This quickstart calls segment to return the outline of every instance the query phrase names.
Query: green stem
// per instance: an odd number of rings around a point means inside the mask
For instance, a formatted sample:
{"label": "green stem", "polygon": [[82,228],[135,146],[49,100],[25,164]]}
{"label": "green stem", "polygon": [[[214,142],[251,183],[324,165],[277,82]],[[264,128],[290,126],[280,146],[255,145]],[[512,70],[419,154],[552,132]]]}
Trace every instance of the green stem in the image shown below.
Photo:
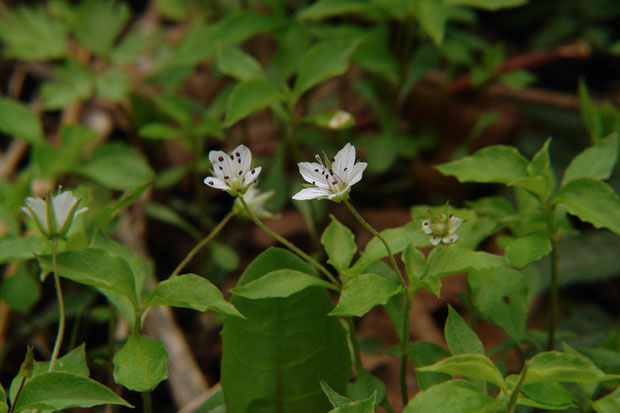
{"label": "green stem", "polygon": [[360,349],[355,330],[355,326],[352,317],[346,317],[347,322],[349,327],[349,332],[353,350],[354,361],[356,369],[359,373],[363,368],[361,357]]}
{"label": "green stem", "polygon": [[518,382],[513,390],[507,403],[507,407],[506,409],[507,413],[513,413],[516,406],[516,404],[520,390],[524,382],[527,373],[528,367],[528,363],[525,364],[520,374]]}
{"label": "green stem", "polygon": [[339,281],[322,265],[317,261],[301,250],[293,244],[269,228],[252,213],[242,195],[238,196],[246,212],[255,224],[268,234],[277,240],[317,269],[325,275],[335,286],[340,287]]}
{"label": "green stem", "polygon": [[57,254],[57,248],[58,238],[54,237],[52,240],[52,254],[53,274],[59,309],[59,321],[58,330],[48,371],[49,372],[53,371],[57,360],[65,329],[65,312],[64,303],[58,271]]}
{"label": "green stem", "polygon": [[554,350],[557,325],[558,287],[558,259],[557,244],[555,239],[552,234],[551,239],[552,248],[551,265],[551,282],[549,302],[549,319],[550,317],[549,325],[548,350],[550,351]]}
{"label": "green stem", "polygon": [[152,402],[150,392],[141,392],[142,401],[143,407],[143,413],[152,413]]}
{"label": "green stem", "polygon": [[404,407],[408,401],[408,392],[406,380],[406,372],[408,357],[409,325],[411,302],[404,276],[396,263],[394,256],[389,245],[379,232],[374,229],[355,209],[347,199],[343,201],[354,217],[373,235],[382,242],[386,249],[392,266],[399,276],[400,281],[406,292],[403,305],[404,307],[404,317],[402,335],[400,344],[401,350],[400,377],[401,394]]}
{"label": "green stem", "polygon": [[191,260],[198,252],[201,249],[224,228],[223,227],[238,213],[233,210],[226,215],[211,232],[192,249],[183,260],[175,269],[170,276],[171,278],[179,274],[181,271]]}

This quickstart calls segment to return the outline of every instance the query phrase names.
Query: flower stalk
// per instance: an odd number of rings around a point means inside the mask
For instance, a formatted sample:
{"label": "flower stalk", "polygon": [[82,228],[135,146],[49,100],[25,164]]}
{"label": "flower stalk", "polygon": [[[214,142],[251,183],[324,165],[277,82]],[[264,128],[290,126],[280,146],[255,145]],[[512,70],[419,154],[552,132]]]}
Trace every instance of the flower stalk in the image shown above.
{"label": "flower stalk", "polygon": [[59,309],[59,322],[57,334],[48,371],[49,372],[53,371],[56,363],[63,338],[65,329],[65,312],[64,303],[58,270],[57,255],[57,251],[58,237],[54,237],[52,240],[52,256],[53,274]]}

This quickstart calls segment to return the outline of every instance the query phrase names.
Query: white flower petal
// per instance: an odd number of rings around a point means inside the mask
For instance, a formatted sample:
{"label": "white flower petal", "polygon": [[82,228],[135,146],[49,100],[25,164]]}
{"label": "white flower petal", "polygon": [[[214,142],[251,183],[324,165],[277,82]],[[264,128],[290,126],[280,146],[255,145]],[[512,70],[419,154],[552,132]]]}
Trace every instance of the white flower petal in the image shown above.
{"label": "white flower petal", "polygon": [[450,216],[448,223],[448,231],[450,234],[454,233],[459,226],[460,226],[463,221],[463,220],[458,218],[454,216]]}
{"label": "white flower petal", "polygon": [[422,229],[425,234],[431,234],[432,232],[431,224],[429,220],[425,220],[422,224]]}
{"label": "white flower petal", "polygon": [[346,171],[346,178],[344,178],[345,182],[350,186],[354,185],[362,179],[363,173],[367,166],[367,163],[363,162],[359,162]]}
{"label": "white flower petal", "polygon": [[231,163],[234,167],[236,174],[241,175],[247,172],[250,168],[252,159],[252,155],[250,150],[244,145],[238,145],[231,153],[233,158]]}
{"label": "white flower petal", "polygon": [[88,207],[84,207],[79,209],[74,213],[74,218],[78,216],[80,214],[87,211],[88,209]]}
{"label": "white flower petal", "polygon": [[439,244],[441,242],[441,238],[437,236],[432,236],[430,239],[431,244],[435,246]]}
{"label": "white flower petal", "polygon": [[27,206],[35,215],[33,218],[37,220],[40,224],[42,226],[48,231],[47,216],[47,204],[43,199],[39,198],[28,197],[25,202]]}
{"label": "white flower petal", "polygon": [[228,190],[233,189],[222,179],[210,176],[204,179],[204,183],[209,186],[217,189]]}
{"label": "white flower petal", "polygon": [[262,167],[256,167],[247,172],[243,180],[242,187],[244,188],[251,184],[255,183],[262,169]]}
{"label": "white flower petal", "polygon": [[229,179],[235,172],[232,167],[231,160],[229,155],[222,151],[210,151],[209,158],[212,164],[214,172],[218,178],[223,178],[228,175]]}
{"label": "white flower petal", "polygon": [[52,198],[52,203],[54,210],[57,228],[59,230],[63,227],[66,221],[71,210],[79,200],[75,197],[74,197],[70,191],[66,191]]}
{"label": "white flower petal", "polygon": [[313,162],[299,162],[298,165],[301,174],[305,181],[313,185],[327,189],[328,188],[327,179],[322,173],[326,173],[325,168],[321,165],[317,163]]}
{"label": "white flower petal", "polygon": [[332,168],[337,175],[343,179],[348,169],[352,168],[355,162],[356,151],[354,146],[348,143],[335,155]]}
{"label": "white flower petal", "polygon": [[293,199],[298,200],[306,200],[322,198],[327,197],[332,193],[326,189],[313,187],[311,188],[305,188],[300,191],[293,196]]}
{"label": "white flower petal", "polygon": [[452,234],[442,238],[442,241],[447,244],[448,244],[452,243],[458,240],[458,235],[454,234]]}

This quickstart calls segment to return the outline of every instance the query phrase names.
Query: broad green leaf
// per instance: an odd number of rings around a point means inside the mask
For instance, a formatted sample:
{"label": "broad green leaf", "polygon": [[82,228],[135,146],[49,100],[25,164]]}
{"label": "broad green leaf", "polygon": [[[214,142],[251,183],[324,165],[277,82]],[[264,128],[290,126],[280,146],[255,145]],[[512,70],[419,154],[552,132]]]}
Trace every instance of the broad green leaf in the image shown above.
{"label": "broad green leaf", "polygon": [[146,204],[144,209],[147,216],[157,220],[174,226],[184,231],[196,240],[200,240],[201,236],[200,232],[191,224],[170,207],[164,204],[152,202]]}
{"label": "broad green leaf", "polygon": [[470,328],[460,315],[449,305],[449,314],[444,327],[444,333],[446,341],[452,355],[471,353],[480,354],[484,354],[484,348],[482,343],[478,337]]}
{"label": "broad green leaf", "polygon": [[584,150],[573,159],[565,171],[562,186],[574,180],[581,178],[591,178],[603,180],[608,179],[611,175],[618,159],[618,153],[620,149],[620,137],[618,133],[614,133],[598,143]]}
{"label": "broad green leaf", "polygon": [[342,74],[347,71],[350,57],[360,42],[361,38],[343,38],[345,39],[326,40],[315,45],[306,52],[299,65],[299,69],[294,88],[294,93],[297,98],[311,88],[328,79]]}
{"label": "broad green leaf", "polygon": [[497,268],[504,265],[504,258],[500,256],[480,251],[473,251],[462,246],[457,243],[446,246],[440,246],[433,249],[427,258],[427,263],[424,272],[424,278],[429,277],[439,277],[479,269]]}
{"label": "broad green leaf", "polygon": [[329,411],[329,413],[375,413],[376,393],[374,393],[366,399],[361,400],[353,401],[349,403],[335,408]]}
{"label": "broad green leaf", "polygon": [[423,44],[415,51],[411,59],[408,69],[401,86],[398,97],[398,101],[403,101],[408,96],[411,89],[425,74],[439,65],[440,61],[440,56],[436,48],[429,44]]}
{"label": "broad green leaf", "polygon": [[0,263],[5,263],[14,260],[24,260],[33,258],[34,254],[38,254],[42,252],[48,243],[46,239],[39,236],[34,236],[26,238],[21,237],[17,238],[9,237],[0,240]]}
{"label": "broad green leaf", "polygon": [[366,0],[319,0],[311,4],[297,13],[297,18],[304,20],[319,20],[339,15],[357,13],[364,10],[369,7],[369,2]]}
{"label": "broad green leaf", "polygon": [[527,166],[528,178],[521,178],[509,183],[509,185],[520,186],[533,192],[544,200],[548,199],[554,189],[556,182],[555,176],[551,168],[550,163],[549,151],[548,150],[552,138],[548,138],[542,148],[535,154]]}
{"label": "broad green leaf", "polygon": [[620,411],[620,387],[613,392],[608,395],[597,400],[592,403],[592,407],[593,407],[596,413],[614,413]]}
{"label": "broad green leaf", "polygon": [[409,354],[409,358],[412,362],[415,368],[416,379],[421,390],[425,390],[431,386],[440,383],[445,382],[451,379],[450,375],[444,373],[428,372],[419,371],[418,368],[433,364],[440,359],[449,356],[449,352],[433,343],[424,341],[415,341],[408,344]]}
{"label": "broad green leaf", "polygon": [[183,131],[175,127],[169,126],[168,124],[160,123],[149,123],[142,126],[138,132],[141,137],[149,139],[158,140],[164,140],[176,138],[182,135]]}
{"label": "broad green leaf", "polygon": [[130,16],[130,9],[126,3],[113,0],[83,0],[77,9],[77,26],[74,30],[75,37],[84,47],[90,51],[100,55],[105,54],[112,45],[120,32],[124,27]]}
{"label": "broad green leaf", "polygon": [[578,216],[581,220],[589,222],[597,228],[605,227],[620,235],[620,199],[610,186],[603,182],[592,178],[581,178],[572,181],[562,187],[556,195],[555,200],[565,206],[569,213]]}
{"label": "broad green leaf", "polygon": [[357,250],[355,242],[355,236],[349,228],[342,224],[332,215],[330,214],[331,222],[321,236],[321,242],[324,247],[328,257],[328,263],[335,267],[340,273],[350,267],[351,261]]}
{"label": "broad green leaf", "polygon": [[480,150],[473,154],[454,161],[437,166],[437,168],[442,174],[455,177],[461,182],[502,183],[507,184],[517,179],[528,177],[527,168],[529,162],[514,146],[494,145]]}
{"label": "broad green leaf", "polygon": [[15,58],[28,61],[37,61],[60,58],[65,56],[67,52],[67,36],[62,22],[49,16],[45,9],[41,7],[30,7],[25,5],[17,8],[3,10],[0,25],[0,38],[4,44],[3,55],[8,58]]}
{"label": "broad green leaf", "polygon": [[440,296],[442,283],[439,277],[423,277],[424,271],[426,264],[424,254],[412,244],[402,253],[402,259],[405,265],[407,275],[411,287],[416,289],[423,288],[431,292],[439,298]]}
{"label": "broad green leaf", "polygon": [[243,317],[234,306],[225,300],[220,290],[206,279],[194,274],[187,274],[173,277],[159,283],[158,284],[145,302],[145,306],[167,305],[177,307],[193,309],[199,311],[214,310],[232,316],[239,317]]}
{"label": "broad green leaf", "polygon": [[472,383],[462,380],[455,380],[435,385],[425,390],[419,392],[407,405],[404,409],[402,413],[422,413],[437,412],[466,413],[483,412],[485,407],[491,406],[494,402],[494,399],[483,393]]}
{"label": "broad green leaf", "polygon": [[114,404],[129,407],[133,407],[115,394],[112,390],[93,380],[77,374],[62,372],[46,372],[28,381],[23,387],[13,409],[15,413],[27,410],[37,409],[44,410],[61,410],[76,407],[88,408],[94,406],[108,404]]}
{"label": "broad green leaf", "polygon": [[287,82],[292,75],[297,71],[299,64],[310,44],[311,37],[308,28],[301,24],[292,25],[280,33],[274,33],[279,45],[278,49],[273,57],[269,71],[278,84]]}
{"label": "broad green leaf", "polygon": [[507,8],[513,8],[522,6],[527,4],[529,0],[444,0],[446,5],[453,6],[461,6],[477,8],[485,10],[493,11],[502,9]]}
{"label": "broad green leaf", "polygon": [[280,95],[277,89],[270,83],[264,80],[258,79],[251,79],[239,83],[233,88],[228,99],[224,127],[230,127],[238,121],[276,102],[280,99]]}
{"label": "broad green leaf", "polygon": [[333,316],[354,316],[361,317],[376,306],[386,304],[392,296],[401,291],[401,286],[392,282],[381,276],[376,274],[361,274],[355,276],[345,283],[342,289],[339,300],[337,305],[329,314]]}
{"label": "broad green leaf", "polygon": [[113,373],[115,382],[122,385],[131,390],[145,392],[154,390],[160,382],[168,378],[167,364],[169,356],[162,341],[157,339],[152,339],[142,335],[137,336],[131,335],[122,347],[115,355],[113,359],[114,369]]}
{"label": "broad green leaf", "polygon": [[5,391],[0,384],[0,413],[7,413],[9,408],[9,407],[7,403]]}
{"label": "broad green leaf", "polygon": [[[522,386],[520,391],[524,397],[519,397],[517,404],[530,406],[550,410],[564,410],[572,407],[576,407],[577,399],[569,390],[559,383],[555,382],[539,382],[537,383]],[[532,406],[532,401],[536,404]]]}
{"label": "broad green leaf", "polygon": [[345,405],[352,401],[350,398],[343,396],[330,387],[326,382],[319,378],[321,388],[323,392],[327,397],[333,407],[337,407]]}
{"label": "broad green leaf", "polygon": [[181,125],[187,127],[191,125],[193,121],[193,108],[191,102],[186,98],[180,95],[168,94],[164,95],[156,95],[153,100],[158,109],[164,114],[177,122]]}
{"label": "broad green leaf", "polygon": [[85,100],[92,96],[93,88],[93,75],[90,69],[74,60],[67,60],[64,65],[55,67],[52,73],[53,80],[45,82],[41,87],[41,95],[45,108],[50,110],[61,109],[66,107],[78,101]]}
{"label": "broad green leaf", "polygon": [[106,230],[116,215],[123,209],[127,208],[133,204],[142,194],[151,183],[145,183],[145,184],[124,192],[116,201],[107,205],[101,210],[97,214],[95,217],[95,221],[102,230]]}
{"label": "broad green leaf", "polygon": [[0,132],[16,138],[24,140],[31,144],[39,144],[44,142],[44,135],[40,119],[25,105],[15,100],[4,97],[0,97]]}
{"label": "broad green leaf", "polygon": [[[328,410],[330,405],[320,388],[319,376],[337,392],[343,394],[350,375],[350,359],[344,329],[336,318],[325,316],[333,305],[326,291],[321,288],[310,288],[285,298],[275,298],[252,300],[233,295],[232,302],[248,319],[226,318],[222,332],[223,350],[221,383],[225,389],[228,413],[244,413],[259,408],[264,412],[301,413],[314,413]],[[255,259],[246,270],[239,282],[239,288],[277,270],[293,270],[313,274],[313,268],[288,251],[273,248],[268,250]]]}
{"label": "broad green leaf", "polygon": [[430,36],[434,43],[438,46],[442,45],[448,14],[448,9],[442,0],[419,0],[413,3],[416,16],[423,30]]}
{"label": "broad green leaf", "polygon": [[6,275],[0,282],[0,297],[5,300],[8,305],[12,310],[21,311],[26,311],[38,301],[41,295],[41,288],[40,283],[30,272],[24,265],[20,265],[15,273],[10,276]]}
{"label": "broad green leaf", "polygon": [[582,356],[554,351],[540,353],[528,361],[529,366],[524,383],[524,384],[540,382],[586,382],[607,380],[610,378],[605,373],[596,367],[590,360]]}
{"label": "broad green leaf", "polygon": [[116,103],[124,100],[131,90],[131,80],[129,76],[125,71],[118,69],[110,69],[103,72],[99,73],[94,77],[96,93],[100,99]]}
{"label": "broad green leaf", "polygon": [[521,268],[533,262],[537,261],[544,256],[550,253],[552,249],[552,245],[550,239],[546,234],[536,233],[517,238],[507,244],[505,254],[507,260],[510,265],[517,268]]}
{"label": "broad green leaf", "polygon": [[386,26],[378,26],[369,33],[352,54],[352,59],[357,65],[363,69],[376,74],[392,82],[397,82],[400,77],[400,65],[390,51],[389,44],[389,33]]}
{"label": "broad green leaf", "polygon": [[229,47],[238,45],[262,32],[273,31],[287,24],[288,20],[281,18],[253,12],[249,11],[241,11],[241,12],[229,14],[218,22],[214,39],[216,46],[223,47]]}
{"label": "broad green leaf", "polygon": [[337,290],[334,285],[315,276],[304,272],[291,269],[281,269],[267,273],[260,278],[234,288],[230,290],[234,295],[251,299],[258,299],[282,297],[287,297],[310,287],[323,287]]}
{"label": "broad green leaf", "polygon": [[219,71],[238,80],[243,81],[253,79],[264,79],[265,75],[260,63],[252,56],[238,48],[224,47],[218,47],[215,56],[215,62]]}
{"label": "broad green leaf", "polygon": [[495,384],[505,392],[507,388],[502,375],[493,362],[486,356],[482,354],[458,354],[442,360],[432,365],[418,368],[419,371],[428,372],[435,372],[468,377],[474,379],[480,379]]}
{"label": "broad green leaf", "polygon": [[93,155],[93,157],[80,166],[75,169],[76,172],[112,189],[122,190],[135,188],[153,179],[154,173],[143,156],[135,149],[120,143],[108,143],[98,148]]}
{"label": "broad green leaf", "polygon": [[363,369],[358,372],[355,382],[347,384],[347,395],[354,400],[359,400],[366,399],[376,393],[376,404],[380,405],[387,401],[387,396],[385,384],[379,379],[371,374],[368,370]]}
{"label": "broad green leaf", "polygon": [[[404,250],[411,242],[414,236],[414,232],[417,228],[413,229],[415,223],[412,222],[401,227],[389,229],[379,232],[388,244],[393,254],[396,254]],[[360,273],[366,269],[370,264],[383,258],[388,255],[387,251],[383,243],[378,239],[375,236],[366,246],[361,257],[355,263],[352,268],[353,273]]]}
{"label": "broad green leaf", "polygon": [[66,125],[61,128],[60,143],[57,147],[47,144],[34,146],[32,150],[32,156],[31,160],[34,164],[35,175],[39,178],[54,178],[68,173],[77,164],[82,163],[83,154],[85,149],[98,135],[90,128],[80,125]]}
{"label": "broad green leaf", "polygon": [[498,325],[517,343],[521,343],[525,331],[529,307],[527,300],[528,285],[526,280],[521,272],[510,268],[503,267],[495,269],[475,271],[470,272],[467,279],[471,289],[471,298],[476,309],[482,317]]}
{"label": "broad green leaf", "polygon": [[131,64],[137,62],[140,57],[154,47],[159,39],[160,39],[161,33],[157,31],[150,33],[142,27],[136,27],[123,37],[123,38],[118,45],[113,48],[108,54],[110,59],[117,63],[124,65]]}
{"label": "broad green leaf", "polygon": [[204,116],[200,122],[196,126],[192,128],[192,134],[199,137],[212,136],[220,139],[224,139],[224,133],[222,129],[218,120],[212,117],[208,116]]}

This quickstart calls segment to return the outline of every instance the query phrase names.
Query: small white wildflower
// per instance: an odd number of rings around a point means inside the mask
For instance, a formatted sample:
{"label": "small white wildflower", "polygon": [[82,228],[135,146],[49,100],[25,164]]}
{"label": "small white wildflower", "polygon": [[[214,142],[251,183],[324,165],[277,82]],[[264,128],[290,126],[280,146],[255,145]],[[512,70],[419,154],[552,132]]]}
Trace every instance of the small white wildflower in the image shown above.
{"label": "small white wildflower", "polygon": [[204,183],[209,186],[214,188],[223,190],[234,196],[245,193],[249,186],[255,183],[261,171],[261,167],[252,168],[252,155],[250,150],[244,145],[240,145],[228,154],[222,151],[210,151],[209,158],[213,167],[212,174],[215,176],[209,176],[204,179]]}
{"label": "small white wildflower", "polygon": [[[252,187],[247,190],[243,197],[253,215],[260,219],[272,219],[277,217],[277,215],[266,209],[265,204],[275,193],[273,189],[262,193],[259,189]],[[234,203],[234,209],[242,216],[247,216],[247,213],[240,200],[237,198]]]}
{"label": "small white wildflower", "polygon": [[87,206],[78,210],[77,208],[81,199],[74,197],[70,191],[66,191],[61,193],[59,188],[57,195],[52,197],[51,195],[44,200],[40,198],[28,197],[25,201],[26,206],[21,208],[24,213],[33,218],[43,235],[49,238],[66,235],[74,218],[88,209]]}
{"label": "small white wildflower", "polygon": [[349,112],[341,110],[337,110],[329,121],[328,126],[333,129],[339,129],[352,123],[353,117]]}
{"label": "small white wildflower", "polygon": [[298,164],[301,175],[310,185],[305,185],[306,187],[294,195],[293,199],[298,200],[321,199],[327,198],[336,202],[339,202],[348,197],[351,186],[360,181],[367,166],[366,162],[356,162],[355,158],[356,154],[355,147],[349,143],[336,154],[331,163],[325,158],[325,165],[317,154],[316,158],[319,162],[302,162]]}
{"label": "small white wildflower", "polygon": [[458,235],[454,233],[461,224],[463,220],[454,216],[451,214],[447,215],[442,213],[437,217],[432,219],[426,220],[422,223],[422,229],[425,234],[431,235],[430,241],[435,246],[442,242],[447,244],[452,243],[458,240]]}

